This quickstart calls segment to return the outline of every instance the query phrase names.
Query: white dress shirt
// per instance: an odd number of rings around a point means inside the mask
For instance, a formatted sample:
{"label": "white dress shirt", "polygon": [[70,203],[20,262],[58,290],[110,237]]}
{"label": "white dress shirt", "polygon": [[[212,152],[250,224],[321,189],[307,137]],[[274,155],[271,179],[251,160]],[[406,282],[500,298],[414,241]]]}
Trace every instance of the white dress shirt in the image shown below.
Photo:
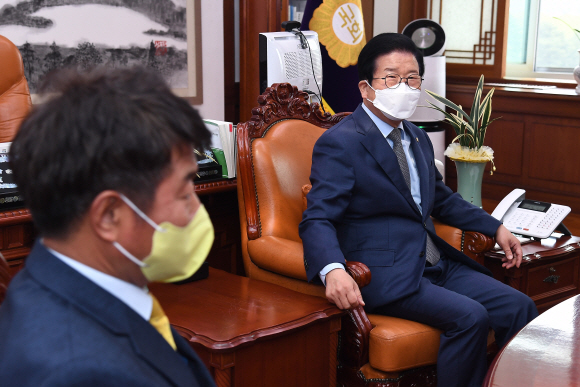
{"label": "white dress shirt", "polygon": [[148,322],[152,312],[152,307],[153,301],[148,291],[147,287],[140,288],[130,283],[99,271],[81,263],[58,252],[47,247],[48,251],[60,260],[79,273],[124,303]]}

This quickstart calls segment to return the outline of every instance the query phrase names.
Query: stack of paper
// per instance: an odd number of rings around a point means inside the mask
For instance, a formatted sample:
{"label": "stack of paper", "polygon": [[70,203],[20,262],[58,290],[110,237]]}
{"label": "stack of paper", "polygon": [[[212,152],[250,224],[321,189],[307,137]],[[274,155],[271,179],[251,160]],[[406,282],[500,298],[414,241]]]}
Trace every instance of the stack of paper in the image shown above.
{"label": "stack of paper", "polygon": [[230,122],[206,119],[204,122],[207,128],[212,134],[212,142],[211,147],[217,161],[222,167],[222,176],[225,178],[232,178],[236,177],[236,162],[237,158],[236,131],[234,125]]}

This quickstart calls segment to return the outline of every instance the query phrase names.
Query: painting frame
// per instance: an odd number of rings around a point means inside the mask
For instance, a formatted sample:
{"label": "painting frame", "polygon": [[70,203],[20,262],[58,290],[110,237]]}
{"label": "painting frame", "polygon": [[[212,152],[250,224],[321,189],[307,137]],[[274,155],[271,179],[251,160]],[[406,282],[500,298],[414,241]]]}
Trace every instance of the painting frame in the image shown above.
{"label": "painting frame", "polygon": [[[154,27],[144,32],[151,36],[149,45],[111,46],[90,38],[107,34],[106,28],[98,25],[96,30],[94,26],[76,26],[75,35],[79,38],[71,44],[70,40],[63,44],[64,40],[59,40],[58,34],[62,35],[62,28],[52,37],[48,36],[47,43],[33,39],[29,42],[27,32],[11,30],[11,26],[20,26],[31,27],[32,31],[53,27],[54,19],[59,26],[58,18],[43,15],[30,17],[31,12],[36,12],[30,0],[20,0],[13,6],[8,6],[2,17],[6,17],[0,25],[4,27],[2,34],[14,42],[21,52],[27,80],[29,84],[33,104],[42,103],[44,98],[36,92],[44,76],[54,70],[72,65],[87,70],[96,65],[104,64],[113,68],[143,65],[159,69],[175,94],[183,98],[193,105],[203,105],[202,33],[201,0],[182,0],[179,13],[168,15],[166,19],[169,23],[181,22],[181,30],[172,28],[174,24],[169,24],[169,33]],[[116,36],[127,34],[126,42],[135,42],[135,32],[141,28],[140,19],[134,22],[116,24]],[[138,12],[149,15],[149,20],[158,21],[163,13],[150,14],[153,6],[144,5]],[[173,35],[185,38],[177,52],[172,43],[165,40],[164,37]],[[77,0],[57,0],[56,5],[67,6],[77,4]],[[115,5],[111,0],[95,0],[93,4]],[[172,68],[182,73],[172,73]],[[63,10],[61,16],[70,10]],[[133,10],[139,7],[126,7]],[[160,5],[159,12],[164,12]]]}
{"label": "painting frame", "polygon": [[[185,99],[192,105],[201,105],[203,102],[203,80],[202,57],[202,39],[201,16],[201,0],[187,0],[186,16],[187,18],[187,27],[188,75],[188,88],[173,89],[175,94]],[[193,36],[193,39],[189,38]]]}

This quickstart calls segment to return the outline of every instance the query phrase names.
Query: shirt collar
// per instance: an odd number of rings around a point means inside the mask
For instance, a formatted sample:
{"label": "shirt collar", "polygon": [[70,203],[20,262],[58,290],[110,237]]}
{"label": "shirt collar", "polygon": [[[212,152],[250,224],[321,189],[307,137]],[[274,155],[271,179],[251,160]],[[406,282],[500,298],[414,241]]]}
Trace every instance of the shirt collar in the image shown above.
{"label": "shirt collar", "polygon": [[124,303],[147,321],[150,319],[152,310],[152,298],[149,296],[147,287],[140,288],[130,283],[92,268],[45,246],[49,252],[76,271],[102,288]]}
{"label": "shirt collar", "polygon": [[[391,125],[382,120],[378,117],[362,102],[362,107],[369,116],[374,123],[381,132],[386,139],[393,129]],[[401,129],[401,139],[406,141],[406,132],[403,125],[402,120],[399,124],[398,128]]]}

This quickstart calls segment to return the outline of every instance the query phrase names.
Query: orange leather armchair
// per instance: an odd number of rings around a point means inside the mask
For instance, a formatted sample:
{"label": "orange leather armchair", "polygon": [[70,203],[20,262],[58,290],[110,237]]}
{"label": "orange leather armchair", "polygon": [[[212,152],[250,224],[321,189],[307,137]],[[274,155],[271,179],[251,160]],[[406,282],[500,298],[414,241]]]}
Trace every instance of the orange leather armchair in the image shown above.
{"label": "orange leather armchair", "polygon": [[8,39],[0,34],[0,69],[2,70],[0,76],[0,143],[12,141],[19,127],[21,122],[28,113],[32,106],[30,94],[27,81],[24,74],[24,68],[22,59],[18,48]]}
{"label": "orange leather armchair", "polygon": [[[276,284],[304,293],[325,297],[325,287],[306,282],[302,243],[297,230],[306,202],[305,197],[309,190],[309,179],[313,146],[320,135],[348,114],[322,115],[315,104],[311,106],[307,101],[307,94],[288,84],[275,84],[258,98],[259,106],[252,110],[253,115],[250,121],[237,125],[239,159],[237,183],[244,264],[247,276]],[[362,307],[351,310],[343,317],[339,350],[338,385],[343,386],[436,386],[435,368],[441,331],[423,324],[386,316],[367,315]],[[483,253],[493,246],[494,240],[478,233],[469,233],[441,224],[437,224],[437,234],[478,261],[483,262]],[[356,262],[347,262],[347,269],[361,288],[370,282],[371,274],[366,265]]]}

